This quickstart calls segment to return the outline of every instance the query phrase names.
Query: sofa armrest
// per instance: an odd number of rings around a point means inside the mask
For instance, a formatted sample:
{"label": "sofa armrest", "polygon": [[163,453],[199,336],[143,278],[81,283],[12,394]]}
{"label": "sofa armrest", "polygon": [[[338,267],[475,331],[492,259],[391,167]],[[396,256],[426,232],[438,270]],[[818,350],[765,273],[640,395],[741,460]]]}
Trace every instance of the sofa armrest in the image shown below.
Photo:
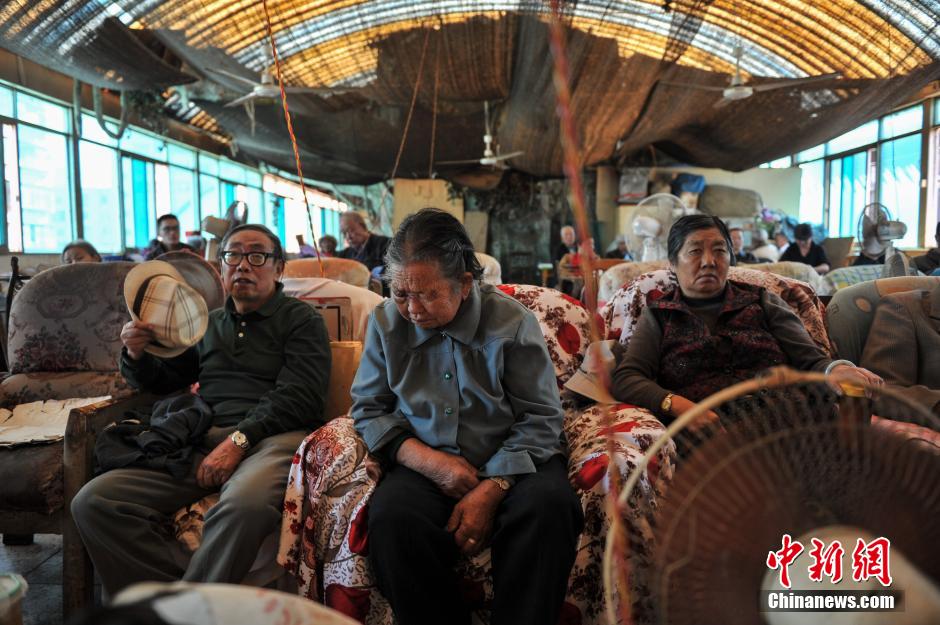
{"label": "sofa armrest", "polygon": [[150,393],[137,393],[130,397],[118,400],[110,400],[75,409],[69,413],[63,448],[64,485],[64,503],[67,510],[73,497],[91,477],[94,445],[97,434],[111,422],[120,420],[125,412],[152,405],[160,396]]}
{"label": "sofa armrest", "polygon": [[[610,489],[609,474],[608,438],[613,437],[616,466],[619,470],[621,486],[654,441],[665,434],[666,428],[649,410],[626,404],[616,404],[610,407],[612,412],[609,422],[604,418],[604,405],[594,404],[586,409],[567,411],[564,428],[569,448],[569,476],[573,486],[581,492],[593,490],[606,494]],[[662,477],[660,473],[663,468],[671,471],[674,455],[674,444],[668,443],[648,467],[650,483]]]}

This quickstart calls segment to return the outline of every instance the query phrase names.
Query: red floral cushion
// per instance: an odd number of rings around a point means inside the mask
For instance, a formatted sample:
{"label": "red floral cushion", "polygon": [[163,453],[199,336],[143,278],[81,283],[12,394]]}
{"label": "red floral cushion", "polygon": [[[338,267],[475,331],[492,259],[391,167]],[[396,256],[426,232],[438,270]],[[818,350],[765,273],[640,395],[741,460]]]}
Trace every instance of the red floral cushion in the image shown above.
{"label": "red floral cushion", "polygon": [[[556,377],[560,387],[570,378],[580,365],[586,347],[591,342],[590,313],[580,301],[553,289],[528,285],[503,284],[497,287],[501,291],[519,301],[535,314],[546,342],[555,370]],[[603,319],[596,315],[599,337],[604,337]]]}

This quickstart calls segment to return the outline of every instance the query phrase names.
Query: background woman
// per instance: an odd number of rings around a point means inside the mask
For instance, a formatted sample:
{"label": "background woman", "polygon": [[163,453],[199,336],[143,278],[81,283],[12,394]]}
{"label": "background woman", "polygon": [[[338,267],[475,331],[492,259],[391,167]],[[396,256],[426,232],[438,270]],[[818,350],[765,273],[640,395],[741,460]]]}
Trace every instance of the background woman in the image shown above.
{"label": "background woman", "polygon": [[102,258],[93,245],[86,241],[81,239],[77,239],[67,244],[63,249],[61,256],[63,264],[69,264],[91,262],[102,262]]}
{"label": "background woman", "polygon": [[641,315],[625,356],[612,376],[612,394],[619,400],[633,403],[660,413],[670,421],[713,393],[750,378],[769,367],[785,364],[797,369],[824,372],[832,377],[834,383],[855,381],[882,384],[880,377],[845,360],[832,360],[813,342],[799,318],[781,298],[763,288],[728,282],[728,270],[733,261],[730,235],[723,221],[707,215],[689,215],[681,218],[671,227],[668,238],[668,259],[677,279],[678,287],[664,293],[652,292]]}

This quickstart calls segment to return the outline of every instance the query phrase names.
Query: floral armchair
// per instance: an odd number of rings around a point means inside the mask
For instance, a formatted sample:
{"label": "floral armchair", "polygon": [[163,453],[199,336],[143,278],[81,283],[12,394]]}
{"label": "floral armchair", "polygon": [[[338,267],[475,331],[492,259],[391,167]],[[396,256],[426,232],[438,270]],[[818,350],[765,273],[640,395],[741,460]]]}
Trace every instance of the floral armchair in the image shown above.
{"label": "floral armchair", "polygon": [[[295,456],[285,499],[279,560],[296,578],[300,594],[322,602],[368,625],[393,623],[390,606],[375,587],[367,559],[368,544],[367,525],[369,499],[382,474],[378,463],[371,458],[348,417],[336,419],[307,438]],[[663,425],[648,412],[622,403],[613,407],[609,426],[599,405],[578,407],[576,398],[562,385],[578,368],[590,339],[590,315],[581,303],[554,290],[535,286],[503,285],[498,288],[531,309],[539,320],[553,363],[566,414],[564,425],[569,454],[569,477],[582,501],[585,523],[562,614],[565,623],[605,623],[601,566],[606,537],[610,523],[604,503],[612,482],[608,473],[607,437],[613,437],[616,465],[623,480],[656,438],[664,433]],[[489,549],[475,557],[463,560],[459,566],[467,599],[477,607],[479,616],[487,622],[486,604],[492,597]],[[656,459],[641,484],[642,497],[654,496],[660,480],[672,474],[673,447],[670,443]],[[632,500],[626,508],[628,521],[635,504]],[[633,596],[647,595],[640,588]]]}

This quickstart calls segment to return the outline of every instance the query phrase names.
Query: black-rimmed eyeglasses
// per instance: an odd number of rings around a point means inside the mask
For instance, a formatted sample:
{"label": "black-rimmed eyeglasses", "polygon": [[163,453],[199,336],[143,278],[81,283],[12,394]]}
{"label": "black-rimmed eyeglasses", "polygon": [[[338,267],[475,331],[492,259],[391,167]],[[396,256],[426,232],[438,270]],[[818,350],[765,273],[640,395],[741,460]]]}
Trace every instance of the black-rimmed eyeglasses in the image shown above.
{"label": "black-rimmed eyeglasses", "polygon": [[277,257],[274,253],[264,252],[253,252],[245,253],[234,251],[225,251],[220,254],[221,261],[230,266],[238,266],[244,258],[247,258],[249,265],[256,267],[264,266],[268,259]]}

